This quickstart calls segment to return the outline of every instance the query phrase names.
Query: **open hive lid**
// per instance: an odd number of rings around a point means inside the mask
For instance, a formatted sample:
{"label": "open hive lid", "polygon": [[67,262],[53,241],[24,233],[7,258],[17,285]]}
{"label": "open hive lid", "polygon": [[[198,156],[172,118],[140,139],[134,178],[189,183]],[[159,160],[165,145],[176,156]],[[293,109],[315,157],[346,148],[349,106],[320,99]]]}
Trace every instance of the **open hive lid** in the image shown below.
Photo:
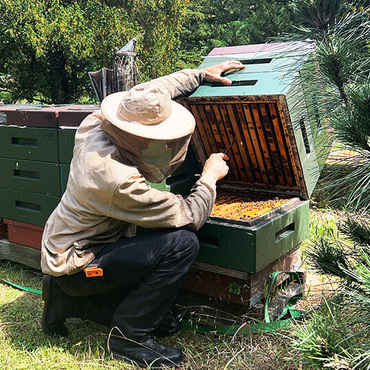
{"label": "open hive lid", "polygon": [[199,67],[201,69],[220,63],[227,60],[236,60],[241,62],[246,67],[238,71],[232,70],[223,74],[232,81],[231,87],[220,83],[203,83],[192,96],[234,96],[284,94],[288,92],[292,83],[300,72],[313,51],[313,44],[310,42],[293,42],[291,43],[280,43],[249,45],[217,48],[213,49],[203,61]]}
{"label": "open hive lid", "polygon": [[[226,76],[234,82],[231,86],[207,83],[203,84],[190,96],[180,100],[193,114],[197,123],[192,142],[195,153],[201,167],[212,153],[223,152],[233,143],[228,153],[230,170],[226,178],[221,181],[218,186],[268,191],[308,199],[312,192],[319,176],[319,171],[310,126],[296,117],[304,117],[308,121],[308,112],[293,100],[303,102],[302,90],[297,90],[297,78],[299,78],[299,70],[313,49],[304,44],[301,49],[297,47],[289,51],[286,44],[274,44],[270,47],[255,45],[216,49],[212,51],[199,68],[205,67],[229,59],[241,60],[246,65],[245,69]],[[249,61],[263,58],[263,63],[254,65],[252,70],[248,67],[253,64]],[[269,63],[275,63],[279,70],[273,69]],[[254,84],[241,82],[258,80]],[[257,59],[255,50],[260,50]],[[274,59],[274,53],[280,57]],[[230,50],[235,54],[229,54]]]}

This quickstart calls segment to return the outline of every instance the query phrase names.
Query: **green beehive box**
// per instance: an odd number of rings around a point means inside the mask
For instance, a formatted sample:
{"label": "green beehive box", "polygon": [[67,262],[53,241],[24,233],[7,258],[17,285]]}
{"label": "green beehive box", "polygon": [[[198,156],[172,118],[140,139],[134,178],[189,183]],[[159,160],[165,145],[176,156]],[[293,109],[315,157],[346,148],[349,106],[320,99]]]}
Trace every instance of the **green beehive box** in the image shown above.
{"label": "green beehive box", "polygon": [[[229,143],[228,139],[235,136],[240,153],[245,152],[240,146],[247,145],[247,149],[244,158],[231,158],[232,167],[240,167],[240,161],[244,162],[245,171],[230,180],[241,181],[251,186],[262,186],[273,190],[279,187],[294,187],[294,191],[303,198],[308,199],[312,193],[319,177],[321,165],[326,159],[328,144],[326,130],[317,130],[324,125],[320,115],[308,110],[301,78],[301,73],[312,52],[312,45],[308,43],[277,43],[279,44],[252,45],[214,49],[205,59],[199,68],[215,64],[224,59],[235,59],[244,62],[252,60],[256,63],[245,63],[245,68],[227,76],[232,82],[231,86],[218,84],[204,83],[184,102],[196,118],[200,127],[195,134],[196,145],[203,147],[196,153],[201,164],[212,151],[223,151]],[[288,167],[293,167],[295,181],[284,180],[281,176],[292,177],[288,172]],[[258,176],[252,176],[251,171],[258,171]],[[271,61],[268,63],[257,63],[258,60]],[[223,122],[223,128],[218,128],[219,122]],[[275,179],[277,173],[281,178]],[[198,122],[209,122],[205,125]]]}
{"label": "green beehive box", "polygon": [[58,137],[58,129],[37,128],[31,127],[19,127],[0,125],[0,157],[32,160],[59,163]]}
{"label": "green beehive box", "polygon": [[[260,103],[281,100],[280,108],[286,111],[278,114],[291,122],[301,163],[306,189],[307,198],[311,195],[319,176],[322,167],[326,160],[330,150],[330,144],[328,132],[328,124],[323,116],[323,112],[319,111],[320,87],[317,80],[315,84],[315,71],[317,67],[312,57],[313,44],[308,42],[293,42],[291,43],[278,43],[217,48],[212,51],[204,60],[199,68],[204,68],[222,61],[231,59],[240,61],[245,65],[244,69],[225,74],[232,82],[231,86],[219,84],[205,83],[193,94],[191,98],[201,97],[204,101],[207,97],[213,103],[215,97],[223,97],[224,100],[243,97],[247,101]],[[272,116],[272,112],[267,112]]]}
{"label": "green beehive box", "polygon": [[60,197],[38,194],[22,191],[0,188],[0,217],[12,220],[19,221],[36,225],[44,226],[48,218],[60,201]]}
{"label": "green beehive box", "polygon": [[197,234],[201,246],[197,261],[208,264],[243,272],[250,273],[258,272],[271,263],[279,258],[306,239],[308,235],[309,201],[300,201],[297,197],[289,203],[287,207],[283,207],[274,212],[267,214],[263,217],[251,221],[243,222],[231,222],[227,220],[220,220],[219,218],[211,217]]}
{"label": "green beehive box", "polygon": [[60,171],[61,193],[62,195],[65,191],[67,186],[70,169],[70,165],[66,164],[60,164]]}
{"label": "green beehive box", "polygon": [[73,156],[74,140],[75,140],[76,128],[61,128],[59,131],[59,145],[60,163],[65,164],[70,164],[71,161]]}
{"label": "green beehive box", "polygon": [[60,175],[60,168],[59,164],[15,159],[9,158],[0,158],[0,187],[9,189],[26,191],[32,193],[37,193],[47,195],[61,196]]}
{"label": "green beehive box", "polygon": [[312,52],[312,43],[292,42],[294,43],[279,43],[252,45],[248,45],[232,47],[223,47],[213,49],[202,62],[199,68],[204,68],[229,60],[236,60],[242,63],[246,68],[237,71],[233,70],[225,72],[223,75],[227,77],[232,76],[232,81],[236,75],[239,80],[249,80],[249,74],[259,74],[268,72],[279,73],[282,77],[287,74],[291,75],[293,71],[301,71]]}
{"label": "green beehive box", "polygon": [[[214,49],[205,59],[200,68],[216,64],[223,60],[237,59],[246,65],[245,69],[226,74],[233,85],[223,85],[212,83],[204,83],[190,96],[179,101],[193,113],[197,123],[192,142],[198,162],[202,167],[209,155],[215,152],[223,152],[233,143],[228,153],[230,170],[228,176],[218,182],[218,194],[228,192],[238,198],[238,202],[220,199],[219,194],[210,219],[198,233],[201,246],[198,262],[242,272],[256,273],[297,246],[308,236],[309,215],[308,210],[308,200],[318,180],[320,169],[312,125],[317,123],[318,117],[308,111],[300,74],[312,52],[311,44],[301,43],[293,45],[281,44],[252,45]],[[258,199],[258,193],[261,199],[284,200],[284,204],[259,215],[259,209],[267,204]],[[252,208],[250,212],[240,213],[239,205]],[[256,202],[246,202],[252,192]]]}

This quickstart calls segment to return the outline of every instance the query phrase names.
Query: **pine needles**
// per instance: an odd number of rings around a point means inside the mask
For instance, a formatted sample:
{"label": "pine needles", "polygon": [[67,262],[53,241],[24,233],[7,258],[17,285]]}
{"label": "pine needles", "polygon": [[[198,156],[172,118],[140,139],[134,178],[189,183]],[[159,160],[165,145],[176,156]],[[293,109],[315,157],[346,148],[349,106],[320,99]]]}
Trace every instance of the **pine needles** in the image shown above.
{"label": "pine needles", "polygon": [[337,283],[337,289],[334,295],[329,299],[318,309],[311,312],[307,317],[305,323],[295,326],[293,343],[299,350],[301,364],[315,368],[348,369],[368,369],[370,365],[370,245],[370,225],[368,219],[350,215],[338,225],[339,233],[324,233],[316,234],[317,238],[311,241],[311,245],[307,253],[311,264],[317,272],[335,279]]}
{"label": "pine needles", "polygon": [[[355,156],[342,157],[333,165],[329,168],[324,187],[325,192],[333,205],[344,207],[350,210],[362,210],[366,212],[370,206],[370,59],[369,54],[370,24],[370,7],[349,6],[342,0],[311,0],[295,2],[297,16],[303,26],[297,29],[297,37],[314,40],[315,44],[315,56],[307,73],[302,76],[307,97],[306,102],[309,110],[317,112],[327,119],[332,129],[331,133],[334,139],[346,149],[353,151]],[[314,135],[319,136],[321,131],[328,128],[321,124],[314,128]],[[311,82],[318,81],[318,86]]]}

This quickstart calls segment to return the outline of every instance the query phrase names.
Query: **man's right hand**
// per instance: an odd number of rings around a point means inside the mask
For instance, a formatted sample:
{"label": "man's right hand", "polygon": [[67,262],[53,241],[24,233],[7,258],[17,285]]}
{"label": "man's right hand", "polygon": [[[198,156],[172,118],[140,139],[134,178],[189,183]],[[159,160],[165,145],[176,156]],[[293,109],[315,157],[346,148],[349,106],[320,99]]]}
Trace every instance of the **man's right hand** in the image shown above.
{"label": "man's right hand", "polygon": [[210,181],[215,183],[222,178],[228,174],[229,168],[226,162],[230,158],[223,153],[214,153],[209,157],[205,163],[202,174],[202,178]]}
{"label": "man's right hand", "polygon": [[244,66],[240,61],[233,60],[229,60],[220,63],[203,69],[202,71],[204,74],[204,80],[208,82],[219,82],[226,85],[231,85],[232,81],[229,79],[221,76],[222,72],[225,72],[231,69],[241,69],[245,68],[245,64]]}

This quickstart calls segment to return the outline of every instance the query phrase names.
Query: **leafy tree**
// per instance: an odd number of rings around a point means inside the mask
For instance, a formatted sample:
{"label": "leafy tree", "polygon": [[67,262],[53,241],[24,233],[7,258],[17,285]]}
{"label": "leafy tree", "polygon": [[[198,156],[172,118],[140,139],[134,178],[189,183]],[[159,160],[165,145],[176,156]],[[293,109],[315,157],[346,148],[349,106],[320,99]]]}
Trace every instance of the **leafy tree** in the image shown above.
{"label": "leafy tree", "polygon": [[182,24],[191,0],[107,0],[114,1],[115,5],[126,11],[130,16],[140,27],[142,31],[142,35],[139,39],[138,48],[139,59],[142,64],[141,73],[141,80],[149,80],[175,71],[180,48],[179,36],[182,29]]}
{"label": "leafy tree", "polygon": [[[93,97],[87,72],[104,67],[111,68],[113,55],[117,47],[121,47],[133,37],[142,34],[138,47],[140,62],[139,66],[142,71],[141,80],[147,80],[173,71],[179,46],[178,37],[182,19],[188,1],[173,0],[145,1],[140,0],[103,2],[96,0],[5,0],[0,3],[0,74],[0,92],[10,92],[7,102],[13,102],[22,99],[47,103],[65,103],[76,102],[87,96]],[[4,101],[7,96],[3,94]]]}
{"label": "leafy tree", "polygon": [[191,1],[183,29],[181,35],[182,55],[182,59],[193,63],[193,67],[199,65],[201,55],[205,55],[215,47],[261,43],[267,42],[271,37],[275,37],[281,33],[288,32],[293,30],[292,19],[292,13],[288,1],[250,0],[217,0],[213,1],[205,0],[194,0]]}
{"label": "leafy tree", "polygon": [[1,30],[0,35],[0,74],[9,76],[0,84],[1,90],[12,91],[12,100],[25,99],[29,100],[38,99],[44,103],[67,103],[77,101],[89,85],[87,72],[98,67],[111,65],[110,59],[115,50],[115,46],[124,44],[137,30],[128,19],[127,15],[119,9],[114,9],[102,4],[97,0],[90,0],[68,3],[57,0],[3,0],[0,5],[0,24]]}
{"label": "leafy tree", "polygon": [[335,238],[323,232],[312,244],[308,251],[309,260],[313,267],[319,274],[336,279],[337,288],[333,296],[323,304],[321,308],[309,313],[306,320],[295,327],[293,331],[293,339],[294,347],[299,349],[301,356],[299,360],[303,367],[312,368],[353,369],[368,369],[370,365],[370,343],[369,339],[370,317],[370,223],[358,217],[352,216],[342,221],[339,226],[339,232]]}
{"label": "leafy tree", "polygon": [[208,53],[213,47],[252,43],[264,43],[271,37],[290,30],[292,26],[292,13],[288,5],[289,0],[214,0],[63,0],[3,0],[0,4],[0,77],[0,95],[7,103],[21,99],[31,101],[37,99],[44,103],[65,103],[74,102],[93,96],[87,72],[104,67],[111,68],[115,47],[120,47],[133,37],[138,37],[137,49],[140,74],[140,81],[145,81],[173,71],[180,68],[194,68],[200,64],[201,56]]}
{"label": "leafy tree", "polygon": [[[313,242],[312,247],[308,254],[313,266],[321,273],[336,278],[339,285],[335,296],[320,309],[310,314],[305,324],[295,328],[295,344],[299,349],[303,366],[318,368],[349,369],[368,369],[370,365],[369,327],[370,289],[370,226],[367,215],[370,205],[370,81],[369,66],[370,8],[356,6],[340,0],[298,0],[294,2],[301,27],[297,36],[301,39],[307,37],[316,41],[316,59],[319,68],[315,70],[321,83],[321,96],[316,101],[326,114],[332,127],[332,133],[340,146],[346,148],[350,155],[339,159],[338,163],[328,165],[324,181],[328,196],[347,210],[356,211],[339,227],[341,234],[333,239],[324,235]],[[310,76],[305,85],[310,85]]]}

